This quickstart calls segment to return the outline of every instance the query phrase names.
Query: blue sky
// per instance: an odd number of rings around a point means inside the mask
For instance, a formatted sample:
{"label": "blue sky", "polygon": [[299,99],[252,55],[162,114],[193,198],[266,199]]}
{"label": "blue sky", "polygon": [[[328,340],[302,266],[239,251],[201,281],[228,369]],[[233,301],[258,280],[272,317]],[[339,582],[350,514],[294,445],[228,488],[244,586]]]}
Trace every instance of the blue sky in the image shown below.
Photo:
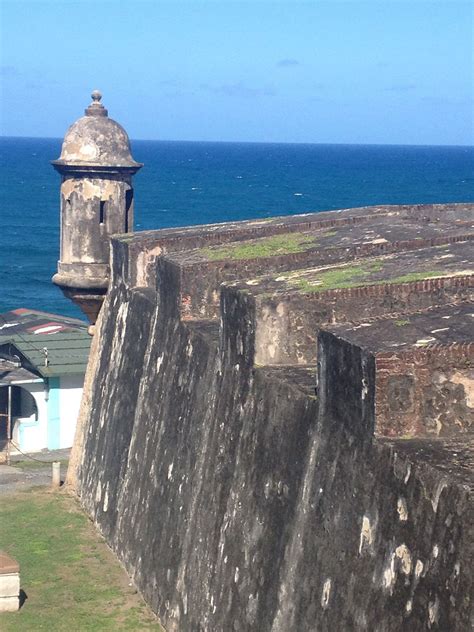
{"label": "blue sky", "polygon": [[88,104],[91,89],[100,88],[110,115],[124,125],[132,138],[145,139],[338,143],[473,144],[473,3],[454,0],[405,0],[282,2],[261,1],[245,2],[120,1],[53,1],[3,0],[1,6],[1,56],[2,110],[0,134],[12,136],[60,137]]}

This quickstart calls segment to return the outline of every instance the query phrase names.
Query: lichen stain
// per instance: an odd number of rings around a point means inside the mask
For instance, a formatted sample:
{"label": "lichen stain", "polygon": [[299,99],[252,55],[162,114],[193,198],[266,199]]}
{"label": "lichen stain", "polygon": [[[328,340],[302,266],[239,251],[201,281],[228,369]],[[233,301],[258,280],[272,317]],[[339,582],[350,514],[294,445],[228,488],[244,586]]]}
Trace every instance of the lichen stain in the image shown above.
{"label": "lichen stain", "polygon": [[418,579],[421,575],[423,571],[424,565],[422,561],[418,559],[415,565],[415,578],[417,578]]}
{"label": "lichen stain", "polygon": [[400,559],[401,564],[400,565],[401,572],[408,576],[411,572],[412,566],[412,561],[410,552],[408,548],[404,543],[396,548],[395,552],[395,556]]}
{"label": "lichen stain", "polygon": [[324,582],[321,600],[321,605],[324,609],[328,607],[331,591],[332,580],[329,578]]}
{"label": "lichen stain", "polygon": [[370,522],[369,517],[364,515],[362,521],[362,525],[360,535],[359,551],[359,555],[366,549],[371,550],[373,541],[373,528]]}
{"label": "lichen stain", "polygon": [[471,375],[466,375],[460,372],[455,372],[451,377],[451,382],[464,386],[465,400],[466,405],[470,408],[474,408],[474,373],[469,374]]}
{"label": "lichen stain", "polygon": [[428,613],[429,627],[430,627],[435,623],[436,623],[438,619],[439,603],[438,597],[436,596],[434,601],[429,602],[428,609]]}
{"label": "lichen stain", "polygon": [[399,520],[403,522],[407,521],[408,517],[408,512],[406,500],[404,498],[400,497],[397,502],[397,511],[399,516]]}
{"label": "lichen stain", "polygon": [[405,544],[400,544],[391,555],[388,567],[385,570],[383,574],[383,587],[387,589],[392,593],[395,582],[396,582],[397,570],[398,569],[406,576],[410,575],[412,568],[412,560],[410,552],[408,548]]}

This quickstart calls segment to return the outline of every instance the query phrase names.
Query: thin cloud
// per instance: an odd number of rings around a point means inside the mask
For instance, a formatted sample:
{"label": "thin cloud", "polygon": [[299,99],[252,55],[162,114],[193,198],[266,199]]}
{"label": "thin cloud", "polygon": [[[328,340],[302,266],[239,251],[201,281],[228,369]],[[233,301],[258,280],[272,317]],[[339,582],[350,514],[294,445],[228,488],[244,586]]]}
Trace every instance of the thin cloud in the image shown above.
{"label": "thin cloud", "polygon": [[201,89],[212,93],[230,97],[249,98],[254,98],[264,96],[274,96],[275,92],[273,88],[269,86],[260,87],[256,88],[247,86],[241,82],[230,84],[224,84],[215,86],[207,84],[202,84]]}
{"label": "thin cloud", "polygon": [[158,86],[159,85],[163,87],[170,87],[175,88],[180,86],[180,82],[175,79],[166,79],[158,82]]}
{"label": "thin cloud", "polygon": [[18,76],[20,73],[17,67],[9,65],[1,65],[0,68],[0,76],[5,78],[14,76]]}
{"label": "thin cloud", "polygon": [[296,66],[300,65],[300,63],[297,59],[291,58],[286,58],[278,61],[276,65],[281,68],[286,67]]}
{"label": "thin cloud", "polygon": [[405,92],[414,90],[417,88],[416,84],[410,83],[406,83],[408,84],[394,84],[390,86],[385,88],[385,91],[396,92]]}

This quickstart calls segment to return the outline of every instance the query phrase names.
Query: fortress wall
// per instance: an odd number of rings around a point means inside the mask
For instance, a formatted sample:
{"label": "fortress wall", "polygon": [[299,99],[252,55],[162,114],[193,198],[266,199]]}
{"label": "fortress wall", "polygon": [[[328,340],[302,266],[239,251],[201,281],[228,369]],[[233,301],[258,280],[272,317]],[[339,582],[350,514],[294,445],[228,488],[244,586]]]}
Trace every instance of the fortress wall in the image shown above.
{"label": "fortress wall", "polygon": [[[80,500],[168,631],[261,632],[360,630],[384,632],[468,629],[470,612],[473,504],[465,465],[474,461],[464,442],[456,437],[446,441],[373,439],[375,386],[373,358],[352,346],[343,355],[329,333],[320,349],[319,401],[314,394],[314,368],[253,366],[255,301],[230,286],[221,295],[221,321],[181,319],[180,267],[160,257],[156,263],[156,287],[140,288],[128,260],[128,248],[113,243],[114,282],[107,297],[96,336],[98,349],[83,435],[77,490]],[[334,400],[333,386],[339,387],[340,396]]]}

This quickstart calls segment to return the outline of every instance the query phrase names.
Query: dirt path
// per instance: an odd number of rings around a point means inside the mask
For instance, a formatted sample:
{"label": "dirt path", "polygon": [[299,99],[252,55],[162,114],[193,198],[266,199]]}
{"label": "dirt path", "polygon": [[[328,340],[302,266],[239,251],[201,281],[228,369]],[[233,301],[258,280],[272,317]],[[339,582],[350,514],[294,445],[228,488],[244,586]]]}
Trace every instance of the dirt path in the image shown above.
{"label": "dirt path", "polygon": [[65,479],[69,457],[70,449],[65,450],[45,451],[27,455],[20,454],[12,456],[10,466],[0,464],[0,495],[8,494],[38,486],[49,486],[51,483],[52,461],[61,461],[61,480]]}

